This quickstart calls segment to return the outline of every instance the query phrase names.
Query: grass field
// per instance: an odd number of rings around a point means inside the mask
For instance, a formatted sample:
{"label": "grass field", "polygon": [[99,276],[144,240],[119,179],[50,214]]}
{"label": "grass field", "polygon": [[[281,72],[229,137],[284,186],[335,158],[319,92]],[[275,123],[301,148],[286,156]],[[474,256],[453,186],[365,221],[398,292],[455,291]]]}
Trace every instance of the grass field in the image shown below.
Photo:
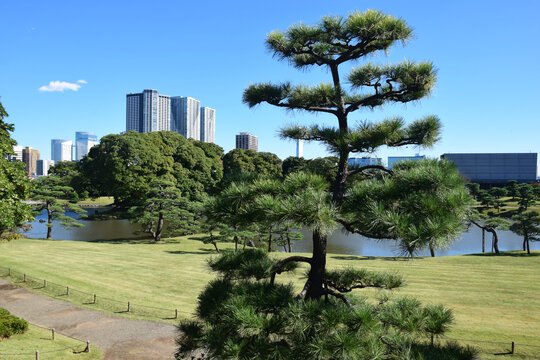
{"label": "grass field", "polygon": [[[94,243],[90,242],[52,241],[26,239],[0,244],[0,266],[13,268],[13,282],[80,305],[126,316],[135,316],[125,313],[127,301],[131,302],[132,310],[137,314],[139,304],[172,310],[146,309],[148,315],[154,316],[154,320],[176,323],[170,314],[177,308],[181,317],[191,316],[195,307],[197,296],[213,275],[206,266],[205,260],[213,254],[213,248],[188,238],[178,238],[159,244],[143,241]],[[499,359],[507,357],[492,355],[509,349],[511,341],[516,342],[516,354],[511,357],[521,359],[540,358],[540,251],[529,255],[513,252],[497,256],[482,254],[408,260],[397,258],[379,258],[328,254],[329,267],[362,267],[374,270],[396,271],[403,274],[408,283],[398,294],[416,296],[424,302],[441,303],[453,309],[456,321],[448,337],[476,346],[482,351],[482,358]],[[293,276],[280,276],[283,281],[296,280],[295,285],[301,287],[301,272]],[[22,283],[22,272],[39,279],[33,282]],[[117,305],[100,300],[104,297],[120,300]],[[357,290],[357,294],[375,295],[375,291]],[[88,294],[97,294],[97,304],[92,304]],[[40,279],[47,279],[48,285],[44,289]],[[70,286],[70,295],[66,296],[65,286]],[[75,289],[86,292],[77,297]],[[0,270],[2,277],[7,272]]]}
{"label": "grass field", "polygon": [[25,334],[15,335],[9,338],[0,341],[0,359],[19,359],[23,360],[36,358],[35,351],[39,350],[40,359],[71,360],[94,360],[101,359],[103,354],[99,348],[91,345],[89,353],[82,352],[86,347],[86,343],[65,337],[59,334],[55,334],[55,340],[51,340],[51,331],[36,326],[30,325],[28,330]]}

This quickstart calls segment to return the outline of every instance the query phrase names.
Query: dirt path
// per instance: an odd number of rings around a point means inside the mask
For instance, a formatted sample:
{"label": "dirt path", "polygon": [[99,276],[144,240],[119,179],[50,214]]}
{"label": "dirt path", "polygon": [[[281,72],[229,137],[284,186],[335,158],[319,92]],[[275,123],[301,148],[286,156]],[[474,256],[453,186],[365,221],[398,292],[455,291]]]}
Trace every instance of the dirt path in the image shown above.
{"label": "dirt path", "polygon": [[105,354],[104,359],[109,360],[125,359],[136,360],[159,359],[172,359],[176,347],[174,340],[177,334],[175,326],[167,324],[133,320],[121,318],[95,311],[78,307],[69,303],[44,296],[16,286],[3,279],[0,279],[0,307],[6,308],[13,314],[25,319],[31,323],[48,328],[54,328],[57,332],[74,337],[83,341],[87,340],[103,349]]}

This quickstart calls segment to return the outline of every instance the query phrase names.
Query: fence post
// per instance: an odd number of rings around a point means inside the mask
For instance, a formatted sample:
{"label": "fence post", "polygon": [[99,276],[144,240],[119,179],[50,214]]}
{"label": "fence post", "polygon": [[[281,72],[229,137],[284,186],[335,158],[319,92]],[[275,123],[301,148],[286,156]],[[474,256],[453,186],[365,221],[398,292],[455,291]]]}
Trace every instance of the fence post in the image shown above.
{"label": "fence post", "polygon": [[96,294],[94,294],[93,297],[93,304],[96,304]]}
{"label": "fence post", "polygon": [[23,282],[26,282],[26,274],[23,274]]}
{"label": "fence post", "polygon": [[55,329],[53,328],[51,329],[52,335],[52,340],[55,340]]}
{"label": "fence post", "polygon": [[44,288],[46,288],[47,284],[46,280],[44,280]]}
{"label": "fence post", "polygon": [[511,348],[511,354],[515,354],[514,353],[515,344],[514,341],[512,341]]}
{"label": "fence post", "polygon": [[128,300],[127,307],[127,312],[130,312],[130,303]]}
{"label": "fence post", "polygon": [[69,295],[69,286],[67,286],[66,289],[66,295]]}
{"label": "fence post", "polygon": [[11,277],[11,267],[9,267],[8,270],[8,276]]}
{"label": "fence post", "polygon": [[39,360],[39,352],[37,349],[35,355],[36,360]]}
{"label": "fence post", "polygon": [[178,317],[178,309],[175,309],[175,319],[179,318]]}

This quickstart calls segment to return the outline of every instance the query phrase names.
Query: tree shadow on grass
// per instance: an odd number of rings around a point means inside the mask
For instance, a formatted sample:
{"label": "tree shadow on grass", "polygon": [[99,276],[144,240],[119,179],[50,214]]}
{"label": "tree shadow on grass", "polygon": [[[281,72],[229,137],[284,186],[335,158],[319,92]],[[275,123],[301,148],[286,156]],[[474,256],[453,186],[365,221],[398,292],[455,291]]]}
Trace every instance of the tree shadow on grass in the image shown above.
{"label": "tree shadow on grass", "polygon": [[384,257],[366,256],[362,256],[342,255],[336,255],[330,257],[337,260],[359,260],[357,261],[366,260],[374,260],[395,261],[403,261],[418,260],[422,260],[425,258],[423,257],[413,257],[415,258],[407,257]]}
{"label": "tree shadow on grass", "polygon": [[540,251],[531,251],[531,254],[527,254],[526,252],[520,252],[511,251],[507,252],[502,252],[498,254],[492,253],[484,253],[466,254],[462,256],[464,256],[488,257],[536,257],[540,256]]}
{"label": "tree shadow on grass", "polygon": [[183,251],[179,250],[173,251],[165,251],[166,253],[173,254],[194,254],[199,255],[206,254],[210,254],[212,253],[217,254],[217,252],[213,249],[198,248],[199,251]]}

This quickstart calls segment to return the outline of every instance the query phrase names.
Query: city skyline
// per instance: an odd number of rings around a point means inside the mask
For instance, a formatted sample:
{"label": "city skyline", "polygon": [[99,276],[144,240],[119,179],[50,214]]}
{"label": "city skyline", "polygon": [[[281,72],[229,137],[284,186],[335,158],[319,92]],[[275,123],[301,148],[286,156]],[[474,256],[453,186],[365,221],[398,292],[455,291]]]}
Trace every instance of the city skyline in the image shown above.
{"label": "city skyline", "polygon": [[[329,74],[320,68],[304,73],[272,58],[264,46],[265,37],[271,30],[282,29],[301,21],[311,25],[327,14],[344,15],[357,9],[377,8],[389,14],[403,18],[415,29],[415,38],[405,46],[394,46],[387,57],[383,54],[368,60],[378,64],[395,63],[404,59],[432,61],[439,70],[439,78],[432,96],[413,105],[394,105],[378,110],[356,114],[351,123],[379,120],[401,114],[407,122],[428,114],[439,115],[443,124],[442,140],[431,149],[385,149],[373,155],[380,157],[410,155],[420,151],[429,157],[458,152],[540,152],[537,136],[540,129],[535,103],[539,93],[534,85],[540,77],[533,69],[540,50],[534,46],[538,25],[534,17],[540,8],[537,2],[517,1],[510,6],[502,1],[490,2],[490,6],[459,1],[446,4],[423,2],[404,4],[397,1],[359,3],[346,1],[335,4],[319,1],[293,3],[281,1],[265,4],[237,2],[227,5],[187,4],[188,10],[195,12],[207,9],[209,22],[204,26],[193,18],[179,24],[173,15],[179,4],[165,2],[150,10],[139,4],[132,4],[129,19],[146,17],[163,34],[149,42],[145,33],[141,39],[128,38],[129,21],[121,16],[125,8],[115,4],[106,15],[99,12],[101,4],[72,6],[68,2],[54,1],[46,4],[35,3],[35,11],[28,13],[25,6],[12,2],[1,3],[0,10],[7,15],[0,27],[8,57],[1,58],[0,99],[10,116],[7,121],[15,124],[14,137],[20,145],[41,149],[43,158],[50,158],[48,139],[69,137],[80,128],[91,130],[100,138],[110,133],[119,133],[125,129],[125,95],[133,89],[157,88],[167,94],[188,94],[220,111],[215,142],[227,151],[235,147],[233,135],[243,130],[259,135],[260,150],[276,153],[282,159],[295,154],[295,143],[279,140],[277,130],[290,123],[309,125],[319,120],[335,127],[335,119],[301,113],[290,113],[264,105],[251,110],[241,102],[242,91],[251,83],[288,81],[309,84],[329,81]],[[329,155],[323,146],[304,142],[304,157],[311,158]],[[504,91],[504,79],[526,79],[520,82],[520,91]],[[43,20],[57,16],[66,19],[63,24]],[[100,20],[100,28],[93,27],[93,16]],[[160,66],[144,66],[151,60],[160,62]],[[164,19],[157,16],[165,8],[169,9]],[[231,37],[239,41],[230,45]],[[259,13],[269,14],[260,18]]]}

